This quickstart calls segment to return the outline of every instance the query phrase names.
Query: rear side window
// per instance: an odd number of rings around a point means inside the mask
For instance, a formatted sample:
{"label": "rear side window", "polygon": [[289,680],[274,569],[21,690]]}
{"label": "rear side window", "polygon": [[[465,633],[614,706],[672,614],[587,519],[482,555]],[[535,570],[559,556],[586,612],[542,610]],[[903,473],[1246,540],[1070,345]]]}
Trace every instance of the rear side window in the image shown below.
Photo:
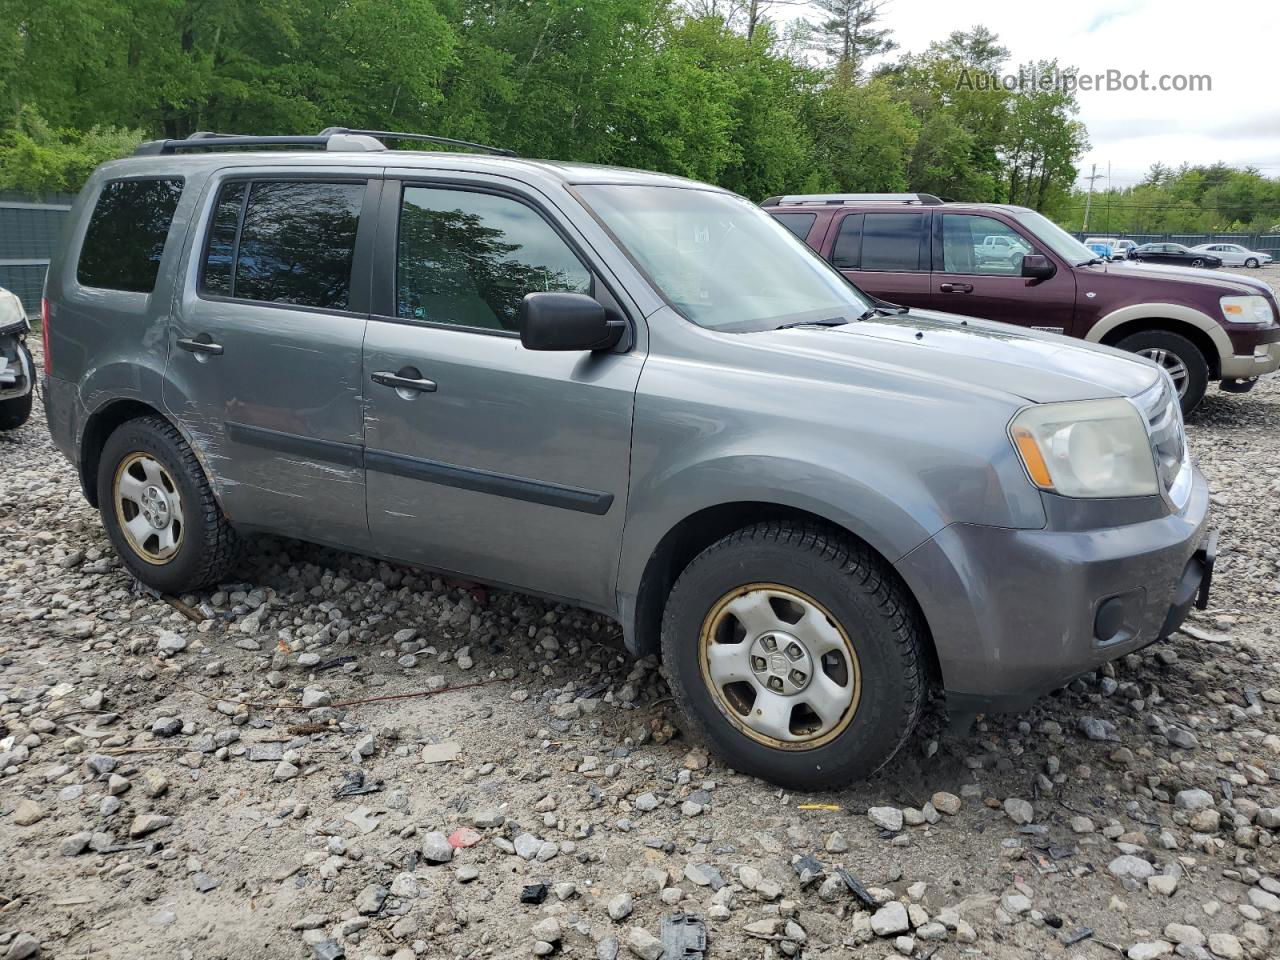
{"label": "rear side window", "polygon": [[788,213],[786,214],[776,214],[774,218],[801,240],[806,239],[816,219],[816,213]]}
{"label": "rear side window", "polygon": [[176,207],[183,188],[182,179],[131,179],[110,181],[103,186],[86,231],[77,268],[77,279],[83,286],[131,292],[151,293],[154,289],[161,259]]}
{"label": "rear side window", "polygon": [[921,254],[925,217],[919,214],[908,214],[870,213],[865,215],[860,269],[866,271],[919,271],[921,267]]}
{"label": "rear side window", "polygon": [[231,181],[222,186],[212,215],[205,252],[201,285],[202,292],[232,298],[332,309],[346,309],[349,303],[352,265],[358,224],[367,184],[360,182]]}
{"label": "rear side window", "polygon": [[842,218],[832,254],[832,264],[839,269],[854,270],[859,268],[861,256],[863,214],[849,214]]}

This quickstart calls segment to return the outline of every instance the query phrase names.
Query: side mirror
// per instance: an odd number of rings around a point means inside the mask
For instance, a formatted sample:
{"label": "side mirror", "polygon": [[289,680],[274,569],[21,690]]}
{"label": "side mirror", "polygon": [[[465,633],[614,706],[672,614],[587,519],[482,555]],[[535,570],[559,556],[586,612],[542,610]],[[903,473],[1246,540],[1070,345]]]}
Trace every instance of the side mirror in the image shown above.
{"label": "side mirror", "polygon": [[610,349],[620,341],[625,329],[625,321],[609,319],[605,309],[597,300],[585,294],[558,292],[536,292],[525,295],[520,306],[521,343],[526,349],[544,351],[596,351]]}
{"label": "side mirror", "polygon": [[1056,273],[1056,267],[1047,256],[1036,254],[1027,254],[1022,258],[1021,277],[1035,279],[1048,279]]}

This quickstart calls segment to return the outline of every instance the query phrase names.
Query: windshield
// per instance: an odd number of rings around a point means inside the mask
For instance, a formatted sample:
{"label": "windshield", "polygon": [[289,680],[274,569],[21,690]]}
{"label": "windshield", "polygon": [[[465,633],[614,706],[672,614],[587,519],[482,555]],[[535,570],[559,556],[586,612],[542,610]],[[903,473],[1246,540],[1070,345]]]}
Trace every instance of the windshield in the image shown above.
{"label": "windshield", "polygon": [[679,313],[700,326],[734,333],[773,329],[787,322],[855,320],[870,308],[870,302],[774,218],[743,198],[709,190],[637,185],[583,185],[577,192]]}
{"label": "windshield", "polygon": [[1034,233],[1036,237],[1056,254],[1076,266],[1097,259],[1096,253],[1051,221],[1035,211],[1023,209],[1014,212],[1014,216]]}

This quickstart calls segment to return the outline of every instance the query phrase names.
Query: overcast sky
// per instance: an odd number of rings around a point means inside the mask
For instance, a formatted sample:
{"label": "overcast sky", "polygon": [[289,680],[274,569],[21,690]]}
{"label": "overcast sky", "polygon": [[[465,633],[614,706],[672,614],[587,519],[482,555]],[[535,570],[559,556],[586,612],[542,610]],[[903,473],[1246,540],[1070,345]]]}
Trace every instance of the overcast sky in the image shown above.
{"label": "overcast sky", "polygon": [[[1147,70],[1154,84],[1162,74],[1210,74],[1212,92],[1082,92],[1077,95],[1092,146],[1082,159],[1083,175],[1095,161],[1102,175],[1110,162],[1112,182],[1119,187],[1139,181],[1153,162],[1253,164],[1267,177],[1280,176],[1280,0],[1074,0],[1065,4],[1030,1],[975,4],[943,0],[891,0],[885,19],[903,51],[917,52],[951,32],[981,23],[998,34],[1015,64],[1054,57],[1091,75],[1113,69],[1132,74]],[[1105,189],[1106,179],[1098,179],[1097,189]]]}

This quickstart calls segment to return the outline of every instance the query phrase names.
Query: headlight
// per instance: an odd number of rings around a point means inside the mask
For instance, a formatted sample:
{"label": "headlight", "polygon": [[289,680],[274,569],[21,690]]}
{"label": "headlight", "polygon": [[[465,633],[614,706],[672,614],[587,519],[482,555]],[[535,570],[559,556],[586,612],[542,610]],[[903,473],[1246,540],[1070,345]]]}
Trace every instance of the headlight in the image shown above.
{"label": "headlight", "polygon": [[1009,427],[1010,436],[1033,483],[1040,488],[1070,497],[1093,498],[1156,495],[1159,487],[1149,438],[1139,410],[1125,398],[1042,404],[1026,408],[1015,416]]}
{"label": "headlight", "polygon": [[1220,302],[1223,315],[1228,322],[1252,324],[1270,324],[1274,318],[1270,303],[1263,296],[1239,296],[1237,297],[1223,297]]}

